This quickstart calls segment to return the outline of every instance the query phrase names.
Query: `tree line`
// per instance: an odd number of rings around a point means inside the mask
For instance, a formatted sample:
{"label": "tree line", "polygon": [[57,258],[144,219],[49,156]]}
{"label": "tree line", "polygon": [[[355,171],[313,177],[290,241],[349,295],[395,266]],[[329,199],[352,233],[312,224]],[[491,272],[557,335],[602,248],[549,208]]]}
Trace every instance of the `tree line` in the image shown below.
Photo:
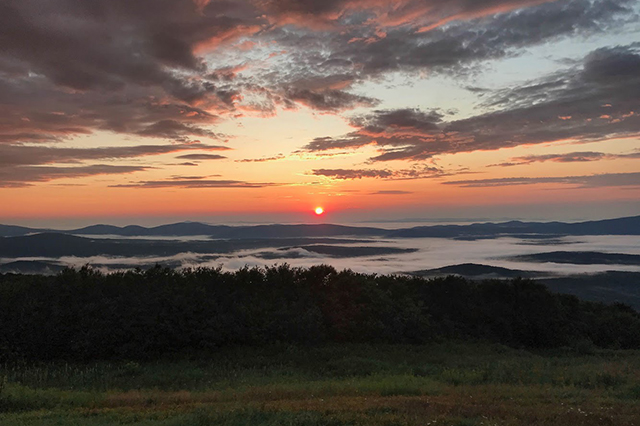
{"label": "tree line", "polygon": [[151,269],[104,274],[92,268],[66,269],[55,276],[19,275],[7,274],[0,276],[0,359],[42,360],[147,359],[181,353],[241,345],[290,344],[315,344],[349,342],[366,343],[424,343],[446,339],[474,339],[527,348],[554,348],[587,342],[602,348],[640,348],[640,314],[624,304],[608,305],[580,300],[574,296],[552,293],[543,285],[526,279],[471,281],[455,276],[427,280],[418,277],[356,273],[349,270],[339,271],[325,265],[302,268],[281,265],[265,268],[244,268],[234,272],[211,268],[175,270],[158,266]]}

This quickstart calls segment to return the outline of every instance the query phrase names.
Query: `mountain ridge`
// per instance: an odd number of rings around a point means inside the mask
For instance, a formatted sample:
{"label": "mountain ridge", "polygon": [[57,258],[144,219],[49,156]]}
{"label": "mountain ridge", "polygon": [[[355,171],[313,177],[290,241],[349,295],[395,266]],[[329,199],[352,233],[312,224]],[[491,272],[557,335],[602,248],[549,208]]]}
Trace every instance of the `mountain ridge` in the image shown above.
{"label": "mountain ridge", "polygon": [[198,222],[181,222],[151,227],[132,225],[121,227],[104,224],[98,224],[71,230],[63,230],[32,228],[9,225],[0,225],[0,237],[12,237],[44,232],[77,235],[112,235],[132,237],[137,236],[191,236],[202,235],[217,239],[320,237],[338,236],[342,235],[399,238],[426,238],[491,237],[530,234],[555,236],[564,235],[640,235],[640,215],[620,218],[570,223],[554,221],[550,222],[528,222],[518,221],[473,223],[466,225],[432,225],[395,229],[327,224],[277,224],[242,226],[214,225]]}

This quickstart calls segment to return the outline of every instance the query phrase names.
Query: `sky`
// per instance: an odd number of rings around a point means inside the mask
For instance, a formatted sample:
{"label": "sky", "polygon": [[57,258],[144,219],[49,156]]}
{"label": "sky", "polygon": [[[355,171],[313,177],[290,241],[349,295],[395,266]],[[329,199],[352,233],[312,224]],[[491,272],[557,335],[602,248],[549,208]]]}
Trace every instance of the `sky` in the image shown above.
{"label": "sky", "polygon": [[[0,223],[73,226],[99,222],[149,225],[181,220],[197,220],[214,223],[317,222],[356,223],[499,219],[580,220],[640,214],[640,4],[634,0],[210,0],[5,0],[0,3]],[[326,211],[320,217],[313,213],[318,205]]]}

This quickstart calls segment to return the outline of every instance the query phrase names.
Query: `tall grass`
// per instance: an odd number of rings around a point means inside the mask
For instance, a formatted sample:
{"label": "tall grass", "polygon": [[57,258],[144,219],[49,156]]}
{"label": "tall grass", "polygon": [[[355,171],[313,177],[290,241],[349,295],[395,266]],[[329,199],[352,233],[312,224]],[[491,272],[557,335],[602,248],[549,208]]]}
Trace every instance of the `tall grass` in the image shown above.
{"label": "tall grass", "polygon": [[425,346],[399,345],[337,345],[317,347],[275,346],[256,348],[239,348],[210,353],[203,353],[150,362],[120,362],[9,364],[0,367],[0,407],[0,425],[101,425],[129,424],[154,425],[385,425],[508,425],[525,424],[630,425],[640,417],[640,353],[636,351],[597,351],[586,356],[571,350],[530,352],[493,345],[450,342]]}

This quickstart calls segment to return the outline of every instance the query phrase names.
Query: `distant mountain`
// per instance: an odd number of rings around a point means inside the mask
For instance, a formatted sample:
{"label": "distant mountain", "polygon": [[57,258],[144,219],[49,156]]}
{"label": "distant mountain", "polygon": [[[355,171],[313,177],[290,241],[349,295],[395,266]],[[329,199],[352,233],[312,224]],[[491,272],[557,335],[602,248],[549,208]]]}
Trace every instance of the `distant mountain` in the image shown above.
{"label": "distant mountain", "polygon": [[368,227],[357,227],[327,224],[307,225],[277,225],[264,225],[244,227],[228,227],[228,229],[214,236],[218,238],[240,239],[253,238],[289,238],[310,237],[361,236],[373,236],[382,237],[387,235],[389,231],[384,229]]}
{"label": "distant mountain", "polygon": [[42,232],[44,230],[24,227],[19,226],[5,225],[0,225],[0,236],[5,236],[9,237],[14,236],[20,236],[29,234],[34,233]]}
{"label": "distant mountain", "polygon": [[566,228],[571,235],[640,235],[640,216],[636,216],[634,217],[630,217],[614,219],[567,224],[566,227],[560,227],[562,228]]}
{"label": "distant mountain", "polygon": [[588,251],[590,252],[582,251],[575,252],[567,251],[556,251],[550,252],[522,255],[513,257],[514,260],[532,262],[548,262],[568,264],[578,264],[582,265],[595,264],[639,265],[640,265],[640,255],[616,253],[607,253]]}
{"label": "distant mountain", "polygon": [[14,226],[0,225],[0,236],[21,236],[41,232],[53,232],[77,235],[159,236],[188,236],[203,235],[218,239],[264,239],[287,238],[350,236],[369,237],[404,238],[432,237],[468,239],[508,236],[524,237],[528,236],[599,235],[640,235],[640,216],[624,218],[576,223],[550,222],[545,223],[513,221],[501,223],[478,223],[467,225],[446,225],[424,226],[393,230],[369,227],[362,227],[322,224],[237,226],[211,225],[195,222],[185,222],[152,227],[132,226],[120,227],[108,225],[95,225],[73,230],[45,230]]}
{"label": "distant mountain", "polygon": [[120,227],[109,225],[99,224],[78,229],[67,231],[60,231],[67,233],[77,235],[114,235],[127,236],[142,235],[138,232],[143,232],[148,229],[140,226],[134,226]]}
{"label": "distant mountain", "polygon": [[435,277],[439,277],[451,275],[459,275],[471,279],[517,278],[515,277],[531,278],[552,275],[549,273],[541,273],[533,271],[515,270],[502,267],[491,266],[487,265],[470,263],[453,265],[440,268],[430,269],[410,272],[409,274],[428,278]]}
{"label": "distant mountain", "polygon": [[115,239],[89,238],[59,233],[41,233],[25,236],[0,238],[0,258],[41,257],[58,258],[62,256],[72,256],[85,257],[102,255],[106,256],[131,257],[172,256],[181,253],[222,254],[251,249],[291,247],[300,247],[310,251],[327,253],[334,257],[350,257],[380,254],[393,254],[412,251],[414,249],[399,249],[391,247],[346,247],[340,244],[366,242],[358,239],[314,238],[234,239],[194,241],[132,239]]}
{"label": "distant mountain", "polygon": [[240,239],[273,238],[318,237],[343,236],[347,235],[356,236],[384,236],[388,231],[376,228],[356,227],[326,224],[310,225],[277,225],[239,226],[211,225],[194,222],[185,222],[148,228],[137,226],[118,227],[107,225],[96,225],[74,230],[64,231],[66,233],[77,235],[110,235],[133,236],[195,236],[204,235],[219,239]]}
{"label": "distant mountain", "polygon": [[0,239],[0,257],[46,257],[75,256],[93,256],[103,254],[110,254],[119,252],[124,256],[139,254],[129,249],[130,244],[119,244],[119,241],[107,240],[90,239],[59,233],[42,233],[33,235],[13,237],[7,237]]}
{"label": "distant mountain", "polygon": [[216,226],[193,222],[185,222],[181,223],[171,224],[149,228],[133,225],[122,227],[107,225],[95,225],[73,230],[63,232],[76,235],[108,235],[131,236],[181,236],[210,235],[217,234],[229,228],[228,226]]}
{"label": "distant mountain", "polygon": [[576,223],[550,222],[545,223],[512,221],[501,223],[480,223],[468,225],[444,225],[417,227],[397,230],[389,233],[388,237],[404,238],[431,237],[451,238],[475,236],[500,236],[515,235],[522,236],[528,234],[540,234],[552,236],[563,235],[640,235],[640,216]]}
{"label": "distant mountain", "polygon": [[163,225],[148,229],[146,234],[142,235],[161,236],[183,236],[206,235],[216,236],[217,235],[224,234],[227,230],[232,229],[231,227],[222,225],[211,225],[195,222],[184,222],[175,224]]}

